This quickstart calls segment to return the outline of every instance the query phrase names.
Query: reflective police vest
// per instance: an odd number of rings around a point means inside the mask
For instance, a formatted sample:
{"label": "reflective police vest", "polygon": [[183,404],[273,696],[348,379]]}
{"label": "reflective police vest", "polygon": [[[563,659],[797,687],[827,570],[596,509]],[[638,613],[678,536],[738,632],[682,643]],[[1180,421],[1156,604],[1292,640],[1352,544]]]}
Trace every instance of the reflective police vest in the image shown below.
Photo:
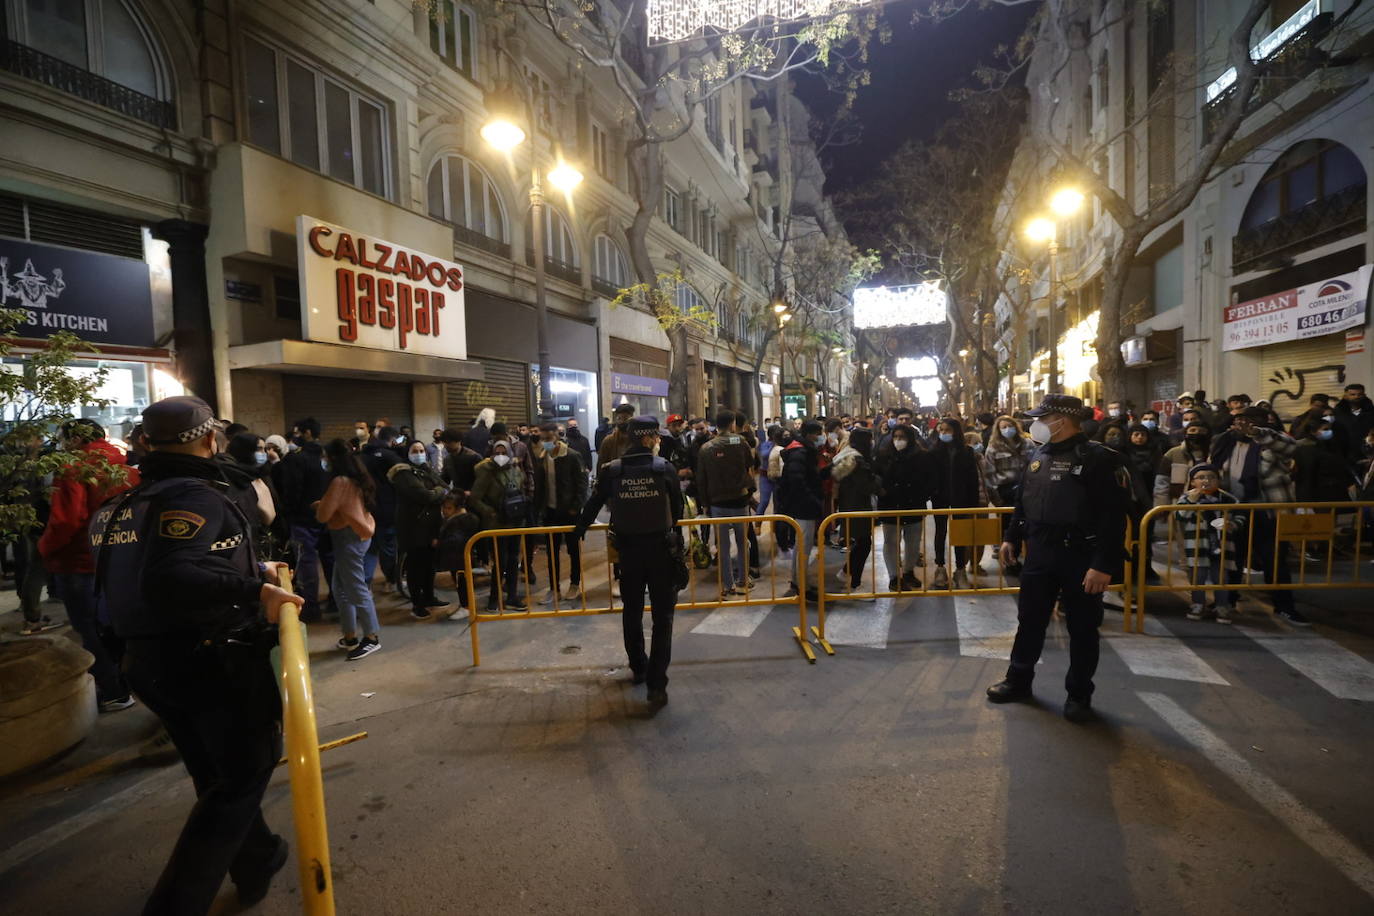
{"label": "reflective police vest", "polygon": [[610,527],[617,535],[633,535],[666,532],[674,527],[669,497],[665,490],[665,480],[671,472],[671,465],[664,459],[655,455],[649,463],[627,463],[622,459],[615,459],[607,464],[602,473],[611,479],[610,495]]}
{"label": "reflective police vest", "polygon": [[1033,452],[1022,482],[1021,504],[1024,518],[1032,524],[1066,529],[1093,530],[1093,517],[1092,494],[1088,492],[1089,466],[1102,458],[1099,452],[1105,448],[1097,443],[1083,442],[1070,449],[1052,453],[1043,446]]}

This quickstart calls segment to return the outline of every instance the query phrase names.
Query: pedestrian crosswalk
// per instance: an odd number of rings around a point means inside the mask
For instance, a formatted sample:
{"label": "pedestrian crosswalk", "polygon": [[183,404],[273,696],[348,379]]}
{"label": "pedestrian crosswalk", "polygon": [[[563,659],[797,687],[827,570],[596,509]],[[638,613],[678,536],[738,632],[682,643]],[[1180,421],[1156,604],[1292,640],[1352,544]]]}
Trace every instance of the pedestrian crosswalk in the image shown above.
{"label": "pedestrian crosswalk", "polygon": [[1374,664],[1352,651],[1312,631],[1276,633],[1247,626],[1236,626],[1238,630],[1338,698],[1374,702]]}

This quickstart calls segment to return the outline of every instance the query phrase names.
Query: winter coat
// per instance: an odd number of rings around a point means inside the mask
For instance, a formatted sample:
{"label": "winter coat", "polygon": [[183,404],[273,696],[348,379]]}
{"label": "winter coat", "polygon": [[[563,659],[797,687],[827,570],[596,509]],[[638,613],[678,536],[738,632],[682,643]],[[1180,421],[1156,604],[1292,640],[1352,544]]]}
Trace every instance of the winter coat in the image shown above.
{"label": "winter coat", "polygon": [[1205,452],[1200,453],[1194,450],[1185,442],[1166,451],[1159,461],[1154,477],[1153,498],[1153,505],[1165,505],[1174,503],[1188,487],[1190,469],[1197,464],[1207,462],[1209,457]]}
{"label": "winter coat", "polygon": [[1030,447],[1027,440],[1019,437],[1010,441],[998,433],[990,437],[983,456],[985,464],[985,486],[990,494],[998,494],[999,504],[1012,504],[1004,498],[1009,491],[1019,485],[1029,461]]}
{"label": "winter coat", "polygon": [[752,473],[754,462],[752,449],[740,433],[719,434],[704,445],[698,455],[695,476],[697,497],[702,505],[741,508],[746,507],[754,487]]}
{"label": "winter coat", "polygon": [[490,457],[477,464],[474,484],[470,494],[470,505],[478,512],[484,529],[516,527],[524,527],[526,519],[524,514],[514,518],[508,515],[506,497],[524,493],[526,485],[525,475],[518,462],[512,461],[503,468],[499,467]]}
{"label": "winter coat", "polygon": [[620,458],[631,444],[627,431],[616,428],[603,439],[597,451],[598,473],[611,461]]}
{"label": "winter coat", "polygon": [[450,453],[445,449],[442,465],[442,478],[451,485],[466,490],[471,490],[475,480],[475,469],[483,456],[462,444],[458,451]]}
{"label": "winter coat", "polygon": [[953,420],[942,421],[950,424],[954,432],[954,441],[947,444],[937,438],[930,451],[930,460],[932,471],[931,508],[956,508],[982,506],[987,505],[983,468],[980,457],[969,447],[963,444],[962,426]]}
{"label": "winter coat", "polygon": [[490,427],[495,420],[495,411],[491,408],[483,408],[479,413],[477,422],[463,435],[463,445],[475,452],[480,456],[486,455],[490,439]]}
{"label": "winter coat", "polygon": [[297,450],[284,457],[281,463],[281,484],[279,488],[288,522],[293,525],[314,526],[318,524],[312,506],[322,498],[329,483],[329,474],[323,467],[324,458],[323,447],[317,441],[307,441]]}
{"label": "winter coat", "polygon": [[823,510],[821,481],[816,448],[798,439],[790,443],[782,450],[781,471],[776,492],[778,512],[796,519],[813,520],[821,518]]}
{"label": "winter coat", "polygon": [[375,490],[375,507],[372,513],[379,529],[391,528],[396,524],[397,508],[397,496],[389,479],[390,470],[399,465],[408,465],[408,460],[405,456],[409,450],[409,444],[395,448],[383,446],[374,439],[361,448],[357,457],[373,478]]}
{"label": "winter coat", "polygon": [[[880,488],[877,504],[878,509],[908,510],[926,508],[931,496],[933,464],[930,453],[913,444],[899,452],[889,444],[879,449],[875,462],[875,470],[880,480]],[[878,520],[883,524],[896,524],[897,516]]]}
{"label": "winter coat", "polygon": [[[1335,408],[1335,421],[1345,432],[1348,452],[1352,461],[1359,460],[1362,456],[1362,450],[1369,432],[1374,426],[1374,405],[1368,397],[1363,397],[1357,402],[1340,401]],[[1359,413],[1354,413],[1357,408]]]}
{"label": "winter coat", "polygon": [[[1208,568],[1223,560],[1222,531],[1212,527],[1212,520],[1223,518],[1223,512],[1213,511],[1179,511],[1175,513],[1177,525],[1181,533],[1182,563],[1185,567]],[[1242,546],[1247,543],[1245,532],[1247,517],[1242,513],[1226,513],[1225,518],[1224,568],[1229,571],[1237,570],[1236,558]],[[1211,505],[1237,505],[1239,501],[1236,496],[1224,490],[1220,490],[1213,494],[1201,496],[1195,503],[1186,492],[1177,499],[1177,504],[1206,506]]]}
{"label": "winter coat", "polygon": [[1346,452],[1336,440],[1323,441],[1308,439],[1299,443],[1294,458],[1295,467],[1294,476],[1296,497],[1299,502],[1317,502],[1344,501],[1350,499],[1350,487],[1356,483],[1356,478]]}
{"label": "winter coat", "polygon": [[451,572],[466,569],[465,561],[466,545],[471,536],[481,530],[482,524],[479,514],[464,505],[464,511],[457,513],[441,521],[438,538],[439,542],[436,560],[436,570]]}
{"label": "winter coat", "polygon": [[[117,483],[100,470],[102,460],[110,465],[127,467],[124,454],[104,438],[82,445],[79,450],[83,454],[72,461],[55,479],[49,499],[48,522],[38,542],[39,553],[48,572],[58,574],[79,574],[95,572],[87,529],[93,515],[104,502],[138,484],[140,477],[137,469],[129,468],[124,483]],[[94,474],[93,479],[84,481],[80,478]]]}
{"label": "winter coat", "polygon": [[1256,428],[1250,441],[1251,450],[1237,479],[1230,479],[1227,465],[1239,440],[1234,430],[1226,429],[1214,439],[1211,451],[1211,462],[1222,468],[1222,478],[1227,490],[1245,502],[1290,502],[1295,500],[1295,490],[1290,465],[1297,448],[1296,442],[1284,433],[1262,428]]}
{"label": "winter coat", "polygon": [[394,523],[398,550],[412,550],[428,547],[437,538],[441,519],[440,506],[448,491],[441,478],[429,466],[415,466],[408,463],[394,464],[387,473],[388,485],[394,490],[396,501]]}
{"label": "winter coat", "polygon": [[1128,443],[1121,452],[1125,466],[1130,476],[1132,500],[1132,510],[1138,517],[1154,504],[1154,488],[1162,454],[1153,444],[1138,446]]}
{"label": "winter coat", "polygon": [[581,433],[580,427],[572,427],[567,429],[566,436],[566,444],[580,457],[583,468],[591,468],[592,443]]}
{"label": "winter coat", "polygon": [[835,487],[835,511],[871,511],[880,487],[880,482],[872,462],[853,448],[846,446],[837,453],[831,465],[831,477]]}
{"label": "winter coat", "polygon": [[[565,442],[558,442],[553,452],[555,510],[564,515],[576,515],[580,513],[588,498],[588,478],[580,457]],[[533,481],[535,518],[542,518],[548,510],[547,499],[548,483],[546,465],[547,460],[541,447],[535,450]]]}

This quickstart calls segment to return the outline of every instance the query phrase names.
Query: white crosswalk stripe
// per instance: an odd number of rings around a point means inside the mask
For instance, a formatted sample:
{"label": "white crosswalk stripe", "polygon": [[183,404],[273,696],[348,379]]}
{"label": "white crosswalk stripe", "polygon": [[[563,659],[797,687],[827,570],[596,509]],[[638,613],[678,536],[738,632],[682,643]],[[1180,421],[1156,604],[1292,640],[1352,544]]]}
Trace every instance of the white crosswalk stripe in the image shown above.
{"label": "white crosswalk stripe", "polygon": [[738,607],[724,607],[715,609],[690,631],[695,634],[746,638],[751,637],[773,609],[775,605],[754,605]]}
{"label": "white crosswalk stripe", "polygon": [[1104,626],[1103,633],[1112,647],[1134,675],[1228,686],[1229,682],[1161,622],[1155,618],[1146,616],[1145,621],[1145,634],[1126,634],[1111,626]]}
{"label": "white crosswalk stripe", "polygon": [[1275,632],[1238,625],[1236,629],[1245,634],[1286,663],[1338,698],[1374,701],[1374,664],[1341,645],[1314,632]]}
{"label": "white crosswalk stripe", "polygon": [[1017,626],[1015,597],[1007,595],[991,595],[985,596],[955,595],[954,600],[961,656],[1005,660],[1009,658]]}
{"label": "white crosswalk stripe", "polygon": [[895,598],[878,598],[873,602],[827,604],[826,625],[826,639],[833,645],[850,646],[877,649],[886,649],[888,643],[894,609]]}

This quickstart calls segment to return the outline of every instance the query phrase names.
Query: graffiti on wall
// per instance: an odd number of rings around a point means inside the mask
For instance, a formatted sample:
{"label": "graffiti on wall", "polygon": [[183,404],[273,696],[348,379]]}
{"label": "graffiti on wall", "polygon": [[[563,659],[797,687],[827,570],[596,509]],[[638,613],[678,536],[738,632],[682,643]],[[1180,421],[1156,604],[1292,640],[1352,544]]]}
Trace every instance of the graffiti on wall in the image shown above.
{"label": "graffiti on wall", "polygon": [[1266,381],[1274,387],[1267,397],[1273,410],[1283,417],[1295,416],[1308,408],[1308,399],[1311,395],[1320,393],[1340,397],[1340,388],[1345,382],[1345,364],[1328,364],[1320,366],[1305,368],[1283,367],[1275,371]]}

